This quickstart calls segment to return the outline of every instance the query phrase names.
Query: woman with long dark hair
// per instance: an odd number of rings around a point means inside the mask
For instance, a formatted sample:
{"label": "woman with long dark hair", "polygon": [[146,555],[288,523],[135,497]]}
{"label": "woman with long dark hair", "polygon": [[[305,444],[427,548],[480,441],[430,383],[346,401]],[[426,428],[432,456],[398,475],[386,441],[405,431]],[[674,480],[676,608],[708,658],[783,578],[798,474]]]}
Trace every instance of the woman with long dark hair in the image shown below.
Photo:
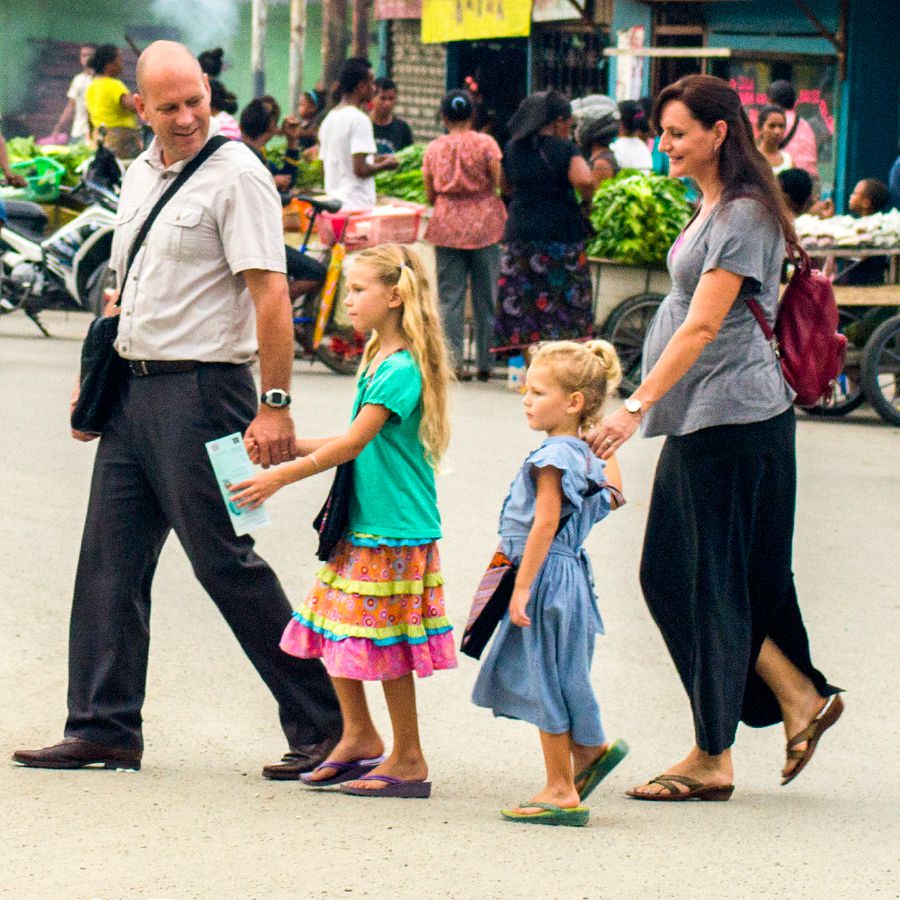
{"label": "woman with long dark hair", "polygon": [[844,708],[839,694],[813,666],[794,587],[791,560],[796,485],[794,395],[782,376],[778,360],[744,301],[754,296],[774,324],[785,243],[796,244],[793,224],[769,164],[755,146],[753,131],[736,92],[717,77],[694,75],[682,79],[660,93],[653,115],[674,177],[692,177],[703,194],[697,213],[673,245],[668,260],[673,286],[647,333],[644,350],[644,375],[641,387],[590,436],[592,446],[604,459],[617,451],[642,423],[644,436],[666,435],[655,478],[640,570],[642,590],[689,696],[697,742],[685,758],[629,795],[641,800],[728,800],[733,790],[731,747],[740,721],[759,727],[783,721],[788,741],[782,784],[792,781],[808,763],[822,735]]}
{"label": "woman with long dark hair", "polygon": [[542,340],[590,337],[593,327],[591,282],[585,251],[586,235],[575,192],[588,201],[596,190],[596,181],[578,147],[569,139],[572,123],[572,106],[559,91],[551,90],[527,96],[508,123],[511,138],[505,149],[503,168],[506,184],[512,195],[504,237],[505,246],[501,261],[495,331],[496,347],[507,350],[527,347]]}

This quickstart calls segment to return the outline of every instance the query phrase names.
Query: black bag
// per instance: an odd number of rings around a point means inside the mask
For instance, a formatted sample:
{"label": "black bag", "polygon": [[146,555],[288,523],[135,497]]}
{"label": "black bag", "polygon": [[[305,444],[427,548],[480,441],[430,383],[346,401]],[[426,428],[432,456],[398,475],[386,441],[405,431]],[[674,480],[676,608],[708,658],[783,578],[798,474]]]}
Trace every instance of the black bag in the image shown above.
{"label": "black bag", "polygon": [[[118,331],[119,319],[117,315],[97,317],[91,324],[82,349],[80,375],[80,394],[71,415],[71,427],[78,431],[91,434],[101,434],[128,371],[127,363],[118,354],[114,346]],[[132,265],[154,221],[168,201],[206,160],[229,139],[217,134],[208,141],[195,157],[188,163],[154,205],[140,229],[129,251],[125,275],[120,285],[125,286]]]}
{"label": "black bag", "polygon": [[[312,523],[319,536],[319,542],[316,555],[323,562],[327,561],[337,544],[345,536],[349,523],[349,510],[353,484],[353,460],[338,465],[336,469],[334,479],[328,495],[322,507]],[[362,408],[365,392],[364,388],[357,411]]]}
{"label": "black bag", "polygon": [[322,561],[327,561],[337,544],[345,535],[349,522],[349,509],[353,483],[353,460],[341,464],[337,467],[331,488],[323,506],[313,521],[313,526],[319,534],[317,557]]}

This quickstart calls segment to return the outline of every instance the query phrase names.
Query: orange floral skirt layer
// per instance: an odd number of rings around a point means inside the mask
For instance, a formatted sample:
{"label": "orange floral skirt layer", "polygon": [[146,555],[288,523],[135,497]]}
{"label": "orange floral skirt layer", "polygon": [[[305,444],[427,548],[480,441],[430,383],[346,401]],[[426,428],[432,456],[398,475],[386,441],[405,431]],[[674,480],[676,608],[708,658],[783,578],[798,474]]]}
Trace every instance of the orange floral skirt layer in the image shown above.
{"label": "orange floral skirt layer", "polygon": [[413,672],[425,678],[436,670],[454,668],[457,664],[450,622],[445,613],[440,558],[436,542],[390,541],[379,537],[352,534],[338,544],[325,566],[320,570],[313,588],[286,628],[280,646],[286,653],[303,658],[322,658],[329,675],[357,680],[392,680]]}

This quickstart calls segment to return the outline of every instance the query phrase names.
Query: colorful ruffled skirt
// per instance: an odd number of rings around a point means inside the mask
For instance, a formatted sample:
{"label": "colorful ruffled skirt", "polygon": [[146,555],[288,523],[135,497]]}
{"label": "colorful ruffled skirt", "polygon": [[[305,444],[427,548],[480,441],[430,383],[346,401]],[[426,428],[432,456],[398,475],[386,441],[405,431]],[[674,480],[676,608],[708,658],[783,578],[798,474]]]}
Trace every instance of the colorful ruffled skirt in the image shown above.
{"label": "colorful ruffled skirt", "polygon": [[316,581],[304,603],[297,609],[283,634],[280,645],[283,651],[300,658],[321,658],[330,676],[364,681],[397,679],[413,672],[423,678],[440,669],[456,668],[457,663],[451,625],[445,613],[439,553],[436,541],[396,540],[369,535],[350,534],[338,544],[325,566],[317,574]]}

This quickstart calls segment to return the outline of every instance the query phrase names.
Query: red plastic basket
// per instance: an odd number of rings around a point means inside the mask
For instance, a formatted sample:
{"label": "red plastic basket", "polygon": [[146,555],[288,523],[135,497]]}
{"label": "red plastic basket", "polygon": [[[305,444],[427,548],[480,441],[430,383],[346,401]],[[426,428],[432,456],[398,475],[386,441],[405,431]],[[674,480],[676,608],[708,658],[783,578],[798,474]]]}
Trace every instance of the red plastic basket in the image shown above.
{"label": "red plastic basket", "polygon": [[343,241],[350,251],[387,243],[413,243],[418,239],[424,207],[392,205],[366,210],[331,214],[324,212],[317,217],[317,228],[321,241],[328,246],[336,244],[346,221],[346,228]]}

